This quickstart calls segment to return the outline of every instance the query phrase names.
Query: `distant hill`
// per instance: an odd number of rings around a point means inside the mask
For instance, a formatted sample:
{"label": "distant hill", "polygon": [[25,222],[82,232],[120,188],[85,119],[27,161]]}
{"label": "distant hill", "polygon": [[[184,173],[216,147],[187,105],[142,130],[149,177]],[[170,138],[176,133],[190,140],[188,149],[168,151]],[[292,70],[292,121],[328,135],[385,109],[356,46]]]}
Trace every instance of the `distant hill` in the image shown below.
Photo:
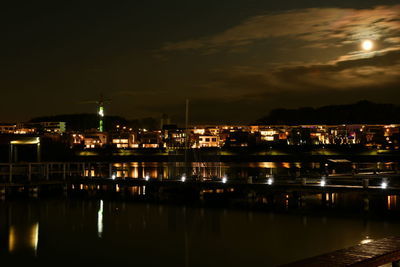
{"label": "distant hill", "polygon": [[[47,116],[32,118],[30,122],[58,121],[66,122],[67,131],[82,131],[91,129],[98,128],[98,114],[86,114],[67,114],[51,116]],[[107,132],[112,129],[115,129],[116,125],[126,126],[130,128],[136,129],[140,128],[153,129],[159,128],[159,120],[152,118],[145,118],[132,120],[128,120],[122,117],[118,116],[104,116],[104,128]]]}
{"label": "distant hill", "polygon": [[[86,113],[84,114],[65,114],[61,115],[49,116],[37,117],[30,120],[30,122],[58,121],[66,122],[67,131],[81,131],[96,128],[99,126],[98,119],[98,114],[90,114]],[[128,123],[126,119],[118,116],[105,116],[104,121],[104,125],[105,129],[111,128],[118,124],[124,124]]]}
{"label": "distant hill", "polygon": [[389,104],[379,104],[367,101],[361,101],[357,103],[346,105],[334,105],[319,107],[320,108],[305,107],[297,109],[274,109],[266,116],[257,120],[257,124],[284,124],[288,125],[311,124],[325,124],[329,125],[340,124],[389,124],[400,123],[400,106]]}

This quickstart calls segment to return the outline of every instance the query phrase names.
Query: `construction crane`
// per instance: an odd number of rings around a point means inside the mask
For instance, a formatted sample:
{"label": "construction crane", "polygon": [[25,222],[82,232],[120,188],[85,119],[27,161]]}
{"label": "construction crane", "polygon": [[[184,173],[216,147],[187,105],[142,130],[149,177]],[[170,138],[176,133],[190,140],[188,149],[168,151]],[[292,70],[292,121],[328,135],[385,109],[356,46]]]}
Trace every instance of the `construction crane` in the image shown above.
{"label": "construction crane", "polygon": [[105,109],[104,107],[106,102],[111,102],[111,100],[109,99],[104,99],[104,98],[103,94],[100,94],[100,96],[99,100],[91,100],[82,102],[80,103],[91,104],[97,104],[97,112],[96,112],[98,116],[98,130],[99,132],[103,132],[104,130],[104,125]]}

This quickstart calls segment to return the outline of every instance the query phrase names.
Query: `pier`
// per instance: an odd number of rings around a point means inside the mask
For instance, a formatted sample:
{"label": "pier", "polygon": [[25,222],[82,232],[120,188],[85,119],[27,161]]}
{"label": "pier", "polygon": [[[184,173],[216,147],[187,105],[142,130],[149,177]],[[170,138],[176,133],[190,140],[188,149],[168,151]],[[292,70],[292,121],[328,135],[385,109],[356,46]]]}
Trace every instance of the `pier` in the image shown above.
{"label": "pier", "polygon": [[325,267],[334,266],[358,266],[371,267],[380,266],[391,263],[393,267],[400,267],[400,237],[389,237],[378,240],[369,242],[365,244],[361,244],[348,248],[321,255],[282,266],[283,267],[299,267],[327,266]]}
{"label": "pier", "polygon": [[127,174],[127,168],[122,164],[117,165],[107,162],[42,162],[36,163],[0,164],[0,195],[4,196],[13,191],[27,190],[31,192],[38,192],[44,187],[54,187],[61,188],[65,191],[79,187],[115,189],[122,192],[127,188],[139,186],[146,187],[148,193],[157,194],[192,194],[198,196],[201,200],[207,193],[230,193],[234,192],[251,200],[261,197],[270,197],[279,194],[285,194],[301,199],[303,194],[321,194],[321,200],[330,199],[330,194],[352,192],[364,194],[367,203],[369,196],[374,195],[386,196],[400,194],[400,185],[397,173],[393,172],[379,173],[373,172],[367,173],[335,175],[325,175],[318,177],[262,177],[249,177],[242,179],[231,177],[193,177],[184,175],[168,176],[160,174],[156,177],[145,175],[141,178],[130,178]]}

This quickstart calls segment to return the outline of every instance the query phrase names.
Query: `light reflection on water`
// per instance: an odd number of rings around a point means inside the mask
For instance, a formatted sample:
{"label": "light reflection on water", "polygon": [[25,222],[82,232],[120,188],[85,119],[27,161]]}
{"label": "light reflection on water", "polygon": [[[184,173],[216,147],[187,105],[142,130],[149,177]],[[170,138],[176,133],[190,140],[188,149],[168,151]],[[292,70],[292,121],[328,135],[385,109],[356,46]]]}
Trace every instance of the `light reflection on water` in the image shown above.
{"label": "light reflection on water", "polygon": [[146,185],[134,186],[117,183],[114,185],[89,185],[79,184],[79,186],[71,185],[71,194],[75,195],[101,198],[105,197],[109,198],[112,197],[121,200],[135,201],[136,200],[152,202],[159,198],[168,203],[188,203],[195,204],[201,203],[207,206],[219,205],[225,203],[224,205],[234,205],[235,203],[240,206],[246,203],[254,208],[262,208],[266,210],[280,210],[280,208],[292,211],[316,211],[354,213],[360,214],[364,212],[370,212],[374,215],[380,214],[386,216],[397,216],[400,209],[400,199],[398,195],[373,194],[367,195],[362,192],[345,192],[337,193],[329,192],[325,193],[299,192],[280,192],[261,194],[258,195],[254,192],[249,192],[244,195],[244,191],[240,193],[240,189],[236,189],[232,187],[208,189],[203,189],[190,192],[190,199],[186,199],[183,193],[178,191],[163,192],[154,187],[149,186],[148,191]]}
{"label": "light reflection on water", "polygon": [[387,206],[388,210],[397,210],[398,206],[397,201],[398,203],[398,196],[396,195],[391,195],[387,196]]}
{"label": "light reflection on water", "polygon": [[101,238],[102,238],[103,230],[103,211],[104,213],[103,206],[103,200],[100,200],[99,203],[99,207],[97,221],[97,225],[98,237]]}
{"label": "light reflection on water", "polygon": [[265,212],[195,208],[180,206],[155,205],[103,200],[37,200],[33,202],[13,201],[0,203],[0,244],[9,244],[0,246],[0,256],[5,266],[10,266],[11,262],[24,264],[34,260],[45,266],[54,266],[54,262],[70,263],[78,266],[100,264],[118,264],[144,266],[247,266],[255,265],[272,266],[366,242],[392,235],[400,235],[399,223],[395,221],[352,219],[321,216],[294,215]]}
{"label": "light reflection on water", "polygon": [[32,224],[18,225],[12,225],[9,227],[8,246],[8,251],[11,253],[17,253],[22,252],[31,254],[31,252],[36,256],[37,251],[39,236],[39,224],[40,223],[36,222]]}
{"label": "light reflection on water", "polygon": [[[383,172],[388,171],[394,171],[398,169],[398,162],[379,163],[345,163],[341,164],[314,162],[272,162],[266,161],[264,162],[193,162],[189,163],[190,173],[202,177],[222,177],[225,175],[235,178],[247,178],[248,176],[259,177],[265,177],[269,175],[283,176],[316,175],[322,175],[328,173],[335,174],[346,173],[351,174],[353,169],[362,172],[372,172],[377,169]],[[114,163],[111,165],[113,174],[119,178],[138,178],[143,179],[147,176],[151,179],[155,179],[159,177],[166,179],[174,177],[179,177],[186,172],[186,166],[184,162],[129,162],[127,163]],[[86,164],[84,175],[91,176],[109,177],[109,164],[99,167],[99,164]]]}

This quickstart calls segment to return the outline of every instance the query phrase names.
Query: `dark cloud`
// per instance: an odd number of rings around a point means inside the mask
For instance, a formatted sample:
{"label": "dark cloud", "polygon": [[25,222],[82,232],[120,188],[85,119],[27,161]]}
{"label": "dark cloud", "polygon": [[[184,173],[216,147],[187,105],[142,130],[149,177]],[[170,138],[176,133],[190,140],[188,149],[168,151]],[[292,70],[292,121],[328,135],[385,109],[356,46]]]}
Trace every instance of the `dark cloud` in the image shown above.
{"label": "dark cloud", "polygon": [[260,15],[249,18],[241,23],[224,31],[224,32],[207,37],[166,44],[163,48],[164,51],[174,51],[197,50],[219,51],[224,50],[228,47],[248,46],[259,40],[263,39],[281,37],[289,37],[309,42],[308,46],[316,48],[325,48],[357,42],[363,39],[370,39],[379,40],[384,36],[394,42],[399,44],[396,38],[400,31],[400,5],[392,6],[379,6],[372,8],[359,10],[347,8],[314,8],[294,10],[273,14]]}
{"label": "dark cloud", "polygon": [[226,70],[216,72],[209,83],[203,85],[211,91],[218,89],[219,92],[224,92],[228,87],[230,93],[238,98],[249,93],[253,93],[267,91],[271,92],[294,91],[311,91],[327,89],[349,91],[360,88],[366,88],[381,87],[399,85],[400,81],[400,51],[391,51],[386,54],[369,58],[343,61],[337,61],[330,64],[324,64],[293,66],[284,66],[272,68],[266,67],[265,68],[245,67],[227,68]]}

